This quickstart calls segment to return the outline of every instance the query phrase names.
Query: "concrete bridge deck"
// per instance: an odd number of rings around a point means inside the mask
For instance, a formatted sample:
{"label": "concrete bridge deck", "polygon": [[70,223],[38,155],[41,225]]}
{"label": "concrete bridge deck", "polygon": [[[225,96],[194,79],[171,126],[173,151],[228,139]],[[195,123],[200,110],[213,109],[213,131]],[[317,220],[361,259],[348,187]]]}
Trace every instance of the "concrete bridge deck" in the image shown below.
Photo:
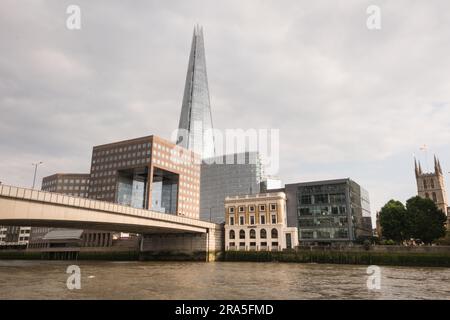
{"label": "concrete bridge deck", "polygon": [[[142,250],[146,251],[171,250],[192,251],[207,250],[205,252],[220,251],[222,246],[222,229],[220,225],[204,221],[152,211],[101,201],[36,190],[4,185],[0,185],[0,225],[36,226],[104,230],[138,233],[145,235],[144,239],[148,238],[148,246],[143,243]],[[194,243],[190,239],[200,239]]]}

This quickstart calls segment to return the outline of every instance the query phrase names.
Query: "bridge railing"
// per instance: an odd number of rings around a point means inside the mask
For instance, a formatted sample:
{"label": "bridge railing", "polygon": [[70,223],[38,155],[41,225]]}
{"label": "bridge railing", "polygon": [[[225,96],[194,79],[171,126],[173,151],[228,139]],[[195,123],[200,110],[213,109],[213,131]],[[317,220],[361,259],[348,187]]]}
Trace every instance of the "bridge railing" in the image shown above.
{"label": "bridge railing", "polygon": [[135,208],[110,202],[101,201],[87,198],[75,197],[57,193],[18,187],[0,184],[0,197],[20,199],[45,203],[50,203],[70,207],[94,210],[102,211],[119,214],[142,217],[150,219],[159,220],[167,222],[173,222],[178,224],[193,225],[206,228],[215,228],[216,224],[204,221],[148,210]]}

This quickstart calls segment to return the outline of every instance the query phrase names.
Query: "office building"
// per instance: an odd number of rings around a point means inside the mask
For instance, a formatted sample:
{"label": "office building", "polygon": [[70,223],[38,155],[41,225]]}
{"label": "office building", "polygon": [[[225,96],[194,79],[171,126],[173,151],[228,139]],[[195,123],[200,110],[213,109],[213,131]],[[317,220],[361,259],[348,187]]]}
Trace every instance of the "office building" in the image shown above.
{"label": "office building", "polygon": [[286,202],[286,195],[282,192],[268,193],[230,197],[226,197],[224,206],[226,215],[225,228],[225,250],[254,251],[279,251],[285,249],[294,249],[298,244],[298,233],[296,227],[287,227]]}
{"label": "office building", "polygon": [[44,191],[54,192],[62,194],[66,194],[72,196],[87,198],[89,189],[89,182],[90,174],[60,173],[45,177],[44,177],[42,181],[42,185],[41,189]]}
{"label": "office building", "polygon": [[27,247],[30,239],[31,227],[15,226],[0,226],[0,249],[9,249],[13,248],[22,249]]}
{"label": "office building", "polygon": [[353,242],[357,240],[367,238],[372,236],[372,229],[370,217],[370,205],[368,192],[355,182],[350,179],[333,180],[309,182],[290,184],[285,185],[285,190],[287,197],[287,226],[298,227],[299,235],[299,240],[301,245],[319,244],[343,244]]}
{"label": "office building", "polygon": [[213,128],[207,74],[203,32],[203,28],[196,26],[194,29],[186,79],[184,93],[177,137],[177,144],[187,149],[191,150],[205,158],[210,158],[215,156],[214,138],[212,130]]}
{"label": "office building", "polygon": [[140,138],[96,146],[93,149],[91,164],[91,168],[89,192],[89,198],[122,204],[137,208],[142,208],[191,218],[199,219],[200,199],[200,157],[192,152],[156,136],[148,136]]}
{"label": "office building", "polygon": [[228,155],[207,159],[201,164],[200,205],[201,219],[217,223],[223,223],[226,219],[223,211],[224,201],[227,196],[235,196],[259,193],[261,188],[261,182],[264,181],[264,172],[259,153],[255,152],[247,152],[236,154]]}

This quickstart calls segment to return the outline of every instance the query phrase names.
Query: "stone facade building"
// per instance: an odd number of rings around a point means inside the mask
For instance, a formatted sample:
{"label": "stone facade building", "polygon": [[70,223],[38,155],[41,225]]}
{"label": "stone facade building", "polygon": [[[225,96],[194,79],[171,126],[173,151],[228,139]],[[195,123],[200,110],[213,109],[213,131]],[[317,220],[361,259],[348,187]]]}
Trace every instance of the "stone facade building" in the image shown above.
{"label": "stone facade building", "polygon": [[282,192],[276,192],[242,196],[228,197],[225,200],[225,250],[254,251],[277,251],[295,248],[298,244],[298,235],[296,226],[292,228],[287,227],[286,207],[286,195]]}

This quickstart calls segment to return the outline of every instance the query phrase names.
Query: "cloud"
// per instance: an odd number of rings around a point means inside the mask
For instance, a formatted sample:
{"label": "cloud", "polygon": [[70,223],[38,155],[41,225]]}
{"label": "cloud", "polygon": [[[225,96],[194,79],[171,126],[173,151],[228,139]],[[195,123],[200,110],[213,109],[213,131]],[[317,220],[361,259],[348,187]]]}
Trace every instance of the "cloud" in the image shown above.
{"label": "cloud", "polygon": [[391,198],[405,199],[416,192],[410,156],[424,143],[441,156],[443,166],[450,168],[450,103],[450,59],[448,2],[377,1],[382,11],[382,30],[373,32],[366,28],[366,9],[373,1],[313,1],[204,1],[134,1],[132,5],[119,1],[78,1],[82,14],[82,30],[72,31],[65,28],[66,10],[71,1],[5,1],[0,12],[0,155],[0,179],[6,183],[28,186],[31,178],[30,162],[44,160],[39,176],[59,171],[88,171],[92,145],[152,134],[169,137],[178,122],[193,25],[198,22],[204,26],[209,81],[214,125],[218,128],[280,128],[281,148],[280,176],[287,182],[332,178],[351,177],[369,189],[374,210]]}

